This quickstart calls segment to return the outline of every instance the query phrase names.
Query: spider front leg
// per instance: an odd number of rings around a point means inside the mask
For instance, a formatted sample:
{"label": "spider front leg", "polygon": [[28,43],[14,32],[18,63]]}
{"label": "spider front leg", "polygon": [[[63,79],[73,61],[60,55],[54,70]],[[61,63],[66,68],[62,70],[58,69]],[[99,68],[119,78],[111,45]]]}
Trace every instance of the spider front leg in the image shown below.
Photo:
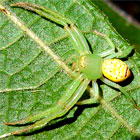
{"label": "spider front leg", "polygon": [[70,95],[66,96],[63,96],[59,101],[58,106],[60,107],[56,107],[56,111],[46,116],[45,117],[45,118],[39,121],[38,121],[32,125],[31,125],[28,127],[24,129],[16,131],[11,133],[11,135],[19,135],[27,133],[31,133],[32,132],[40,129],[44,127],[52,120],[56,118],[61,117],[67,113],[76,103],[81,97],[85,91],[90,81],[87,79],[85,79],[85,80],[80,83],[80,84],[74,92],[75,93],[71,94],[72,96],[66,101],[63,99],[66,98]]}
{"label": "spider front leg", "polygon": [[137,105],[133,99],[124,88],[117,84],[103,77],[99,79],[101,80],[101,81],[106,84],[112,87],[120,90],[126,97],[126,98],[130,100],[136,109],[140,111],[140,109]]}
{"label": "spider front leg", "polygon": [[90,97],[89,99],[83,100],[76,103],[78,105],[85,105],[89,104],[100,103],[100,99],[99,90],[98,84],[94,81],[92,81],[92,88],[89,89]]}
{"label": "spider front leg", "polygon": [[68,19],[61,15],[57,13],[52,11],[52,10],[42,7],[44,6],[39,6],[34,4],[22,2],[18,2],[20,3],[12,4],[9,6],[14,6],[21,7],[28,10],[33,11],[41,16],[45,17],[51,20],[52,21],[53,21],[58,24],[64,26],[68,24],[72,24],[72,22]]}
{"label": "spider front leg", "polygon": [[73,45],[75,50],[81,55],[87,54],[91,52],[90,51],[88,45],[88,44],[85,38],[79,29],[68,19],[56,12],[54,12],[49,9],[44,8],[44,7],[33,4],[27,3],[21,3],[23,2],[19,3],[13,4],[10,6],[15,6],[24,8],[28,10],[33,11],[39,15],[48,19],[64,27],[65,30],[68,34]]}
{"label": "spider front leg", "polygon": [[[48,123],[52,120],[58,117],[60,117],[64,115],[65,113],[69,111],[69,110],[82,95],[88,84],[89,83],[88,80],[84,80],[83,82],[83,75],[79,75],[68,87],[65,92],[60,99],[56,105],[48,109],[47,110],[33,116],[31,116],[23,120],[15,122],[7,123],[5,124],[10,125],[17,125],[33,123],[33,122],[35,123],[24,129],[20,130],[6,134],[5,134],[1,136],[0,137],[1,138],[11,135],[19,135],[24,133],[28,133],[42,128]],[[69,104],[71,105],[68,105]]]}
{"label": "spider front leg", "polygon": [[87,42],[85,38],[81,32],[75,25],[71,24],[70,27],[70,28],[67,26],[64,27],[67,32],[69,35],[72,43],[75,48],[76,51],[81,55],[83,55],[91,53],[89,49],[89,47]]}
{"label": "spider front leg", "polygon": [[37,121],[42,119],[48,115],[49,115],[54,112],[56,112],[56,106],[63,105],[65,101],[67,101],[72,95],[80,84],[83,79],[82,75],[79,75],[76,80],[72,81],[72,82],[68,87],[65,92],[60,99],[57,104],[57,105],[46,110],[35,115],[29,116],[28,118],[22,119],[24,120],[9,123],[7,122],[4,124],[9,125],[17,125],[26,124],[33,123]]}

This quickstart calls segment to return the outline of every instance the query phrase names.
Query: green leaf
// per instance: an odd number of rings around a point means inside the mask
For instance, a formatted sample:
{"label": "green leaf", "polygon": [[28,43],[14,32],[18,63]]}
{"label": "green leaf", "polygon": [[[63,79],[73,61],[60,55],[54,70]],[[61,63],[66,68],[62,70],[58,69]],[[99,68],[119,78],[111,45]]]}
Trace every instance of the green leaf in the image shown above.
{"label": "green leaf", "polygon": [[[35,38],[32,39],[29,35],[25,34],[22,29],[12,22],[11,18],[8,18],[4,13],[0,12],[0,89],[0,135],[16,130],[21,129],[21,127],[13,127],[4,125],[4,121],[9,122],[21,119],[44,110],[55,104],[71,82],[72,78],[52,59],[50,55],[46,53]],[[136,110],[130,101],[118,91],[107,86],[99,82],[104,99],[101,100],[101,105],[75,107],[65,116],[52,122],[42,130],[26,136],[13,136],[6,139],[10,140],[15,139],[23,139],[25,140],[34,139],[63,140],[91,140],[95,139],[100,140],[113,139],[125,139],[129,140],[136,139],[136,135],[140,129],[139,121],[140,119],[140,112]],[[107,42],[101,37],[93,34],[93,30],[96,30],[109,36],[120,51],[124,52],[130,46],[115,30],[101,11],[91,2],[87,0],[69,0],[71,1],[63,0],[52,0],[50,1],[36,1],[33,3],[47,7],[63,15],[72,20],[75,25],[81,30],[87,39],[93,50],[95,52],[99,53],[110,48]],[[64,29],[53,22],[41,17],[34,13],[20,8],[11,8],[9,5],[11,4],[10,0],[2,4],[21,20],[25,23],[25,26],[32,30],[43,42],[47,44],[52,51],[62,58],[64,62],[72,54],[76,53]],[[125,59],[130,67],[133,74],[133,79],[124,84],[125,88],[140,106],[140,55],[135,51]],[[15,0],[11,2],[14,3],[19,2],[19,0]],[[33,2],[30,0],[24,0],[24,2]],[[123,54],[127,56],[129,54]]]}

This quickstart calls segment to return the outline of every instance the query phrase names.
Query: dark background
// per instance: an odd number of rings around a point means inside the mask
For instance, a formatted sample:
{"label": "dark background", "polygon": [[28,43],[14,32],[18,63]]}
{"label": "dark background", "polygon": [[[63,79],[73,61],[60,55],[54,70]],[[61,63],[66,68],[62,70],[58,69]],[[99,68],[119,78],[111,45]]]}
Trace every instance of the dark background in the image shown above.
{"label": "dark background", "polygon": [[132,18],[134,18],[138,21],[140,22],[140,0],[111,0],[112,4],[113,3],[122,9],[127,13],[132,16],[134,17]]}

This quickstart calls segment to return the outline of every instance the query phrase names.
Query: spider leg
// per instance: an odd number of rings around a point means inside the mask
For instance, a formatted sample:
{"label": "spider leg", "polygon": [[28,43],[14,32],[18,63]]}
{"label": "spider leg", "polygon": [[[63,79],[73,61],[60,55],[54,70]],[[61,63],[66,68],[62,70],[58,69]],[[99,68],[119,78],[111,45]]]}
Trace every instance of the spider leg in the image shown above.
{"label": "spider leg", "polygon": [[54,22],[62,26],[64,26],[68,24],[72,24],[72,22],[68,19],[61,15],[56,12],[51,11],[51,10],[44,7],[33,4],[21,2],[20,3],[12,4],[9,6],[14,6],[23,8],[34,12],[43,17],[47,17],[45,18],[49,19]]}
{"label": "spider leg", "polygon": [[[55,111],[57,112],[53,112],[47,115],[47,118],[41,119],[43,120],[38,121],[31,125],[27,127],[20,130],[15,131],[7,134],[10,134],[7,136],[14,135],[21,135],[26,133],[30,133],[36,130],[38,130],[42,128],[46,125],[47,125],[48,122],[56,118],[58,114],[60,108],[57,107]],[[1,136],[0,137],[1,138],[3,138],[5,134]]]}
{"label": "spider leg", "polygon": [[86,79],[85,79],[78,88],[75,93],[75,94],[72,95],[66,103],[65,105],[65,109],[69,110],[72,106],[74,106],[81,97],[85,91],[87,87],[90,82],[90,80]]}
{"label": "spider leg", "polygon": [[70,29],[68,26],[65,26],[64,28],[68,34],[72,43],[75,48],[76,51],[81,55],[87,54],[90,53],[89,48],[87,42],[80,31],[76,28],[77,27],[73,25],[72,24]]}
{"label": "spider leg", "polygon": [[48,109],[37,114],[33,115],[21,120],[13,122],[5,122],[6,125],[10,125],[14,126],[15,125],[21,125],[33,123],[42,119],[47,115],[48,115],[56,111],[56,106],[55,106],[53,107],[52,107]]}
{"label": "spider leg", "polygon": [[66,31],[70,37],[71,41],[74,46],[76,51],[81,55],[87,54],[90,53],[90,52],[87,41],[86,40],[80,30],[75,26],[73,24],[70,20],[61,15],[56,12],[54,12],[41,6],[38,6],[34,4],[24,3],[15,3],[17,4],[13,4],[10,6],[15,6],[24,8],[28,10],[33,11],[41,16],[46,18],[64,27]]}
{"label": "spider leg", "polygon": [[[14,122],[7,122],[4,124],[9,125],[16,125],[27,124],[35,122],[42,119],[47,115],[52,114],[50,113],[56,112],[57,108],[56,107],[57,105],[55,106],[50,108],[35,115],[30,116],[22,120]],[[72,81],[72,82],[68,87],[65,92],[60,99],[57,104],[60,105],[63,105],[64,104],[66,100],[68,100],[75,91],[80,84],[83,79],[82,75],[79,75],[76,79]]]}
{"label": "spider leg", "polygon": [[92,81],[92,89],[88,92],[90,92],[90,98],[85,100],[80,101],[75,104],[80,105],[90,104],[99,103],[100,96],[99,93],[99,89],[98,84],[94,81]]}
{"label": "spider leg", "polygon": [[[113,58],[116,56],[115,51],[115,45],[114,44],[108,36],[99,32],[96,30],[94,30],[94,32],[95,34],[100,36],[104,38],[108,43],[110,46],[112,48],[99,54],[101,57],[106,57]],[[110,57],[109,56],[110,54]]]}
{"label": "spider leg", "polygon": [[109,59],[117,57],[115,58],[123,58],[127,56],[127,55],[131,53],[131,51],[135,48],[131,46],[126,48],[125,50],[124,48],[123,54],[121,50],[117,49],[111,39],[106,35],[101,33],[96,30],[94,30],[94,32],[95,34],[100,36],[104,38],[108,43],[110,46],[112,48],[97,55],[99,55],[102,57],[105,57],[105,59]]}
{"label": "spider leg", "polygon": [[140,108],[139,108],[134,100],[128,93],[124,88],[117,84],[103,77],[99,79],[101,80],[101,81],[108,85],[112,87],[120,90],[127,98],[128,99],[132,102],[135,108],[140,111]]}
{"label": "spider leg", "polygon": [[[77,86],[75,91],[71,92],[71,95],[69,99],[68,96],[70,95],[65,95],[65,98],[64,96],[58,101],[58,105],[56,105],[55,110],[56,111],[50,112],[52,113],[46,115],[45,118],[39,121],[38,121],[31,125],[23,129],[12,132],[7,134],[8,135],[4,134],[4,135],[0,136],[0,138],[1,138],[5,135],[5,136],[14,135],[21,135],[26,133],[30,133],[34,131],[38,130],[46,126],[50,121],[54,119],[62,116],[66,114],[75,104],[80,98],[83,94],[87,87],[90,81],[87,79],[84,80]],[[73,89],[68,89],[71,90]]]}

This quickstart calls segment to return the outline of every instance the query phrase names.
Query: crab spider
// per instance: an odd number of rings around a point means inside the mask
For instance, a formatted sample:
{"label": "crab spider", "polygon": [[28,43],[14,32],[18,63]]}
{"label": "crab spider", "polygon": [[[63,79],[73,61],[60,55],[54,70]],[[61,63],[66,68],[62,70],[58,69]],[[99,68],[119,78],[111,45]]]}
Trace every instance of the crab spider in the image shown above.
{"label": "crab spider", "polygon": [[[132,98],[124,89],[124,88],[117,84],[116,83],[116,82],[120,82],[128,78],[131,74],[131,73],[127,65],[121,60],[117,59],[112,59],[118,56],[118,52],[115,52],[115,46],[108,36],[105,35],[95,30],[94,33],[104,38],[108,43],[112,49],[106,51],[100,54],[97,54],[91,53],[86,39],[77,27],[68,19],[59,14],[52,11],[39,6],[27,3],[17,3],[10,6],[16,6],[24,8],[33,11],[42,16],[62,26],[64,26],[65,31],[66,31],[70,38],[71,42],[73,45],[75,49],[79,54],[80,55],[75,58],[74,65],[76,76],[66,90],[64,94],[59,100],[56,105],[48,109],[33,116],[31,116],[22,120],[14,122],[8,122],[4,124],[9,125],[19,125],[33,123],[33,124],[23,129],[19,130],[0,136],[0,138],[1,138],[12,135],[20,135],[25,133],[29,133],[42,128],[45,126],[52,120],[62,116],[66,114],[75,104],[80,105],[87,104],[100,103],[99,87],[96,81],[99,79],[104,83],[114,88],[118,89],[123,93],[125,94],[127,98],[131,101],[138,110],[140,110],[133,99]],[[87,88],[90,82],[92,82],[92,86],[90,94],[91,98],[81,101],[79,101],[79,100]]]}

